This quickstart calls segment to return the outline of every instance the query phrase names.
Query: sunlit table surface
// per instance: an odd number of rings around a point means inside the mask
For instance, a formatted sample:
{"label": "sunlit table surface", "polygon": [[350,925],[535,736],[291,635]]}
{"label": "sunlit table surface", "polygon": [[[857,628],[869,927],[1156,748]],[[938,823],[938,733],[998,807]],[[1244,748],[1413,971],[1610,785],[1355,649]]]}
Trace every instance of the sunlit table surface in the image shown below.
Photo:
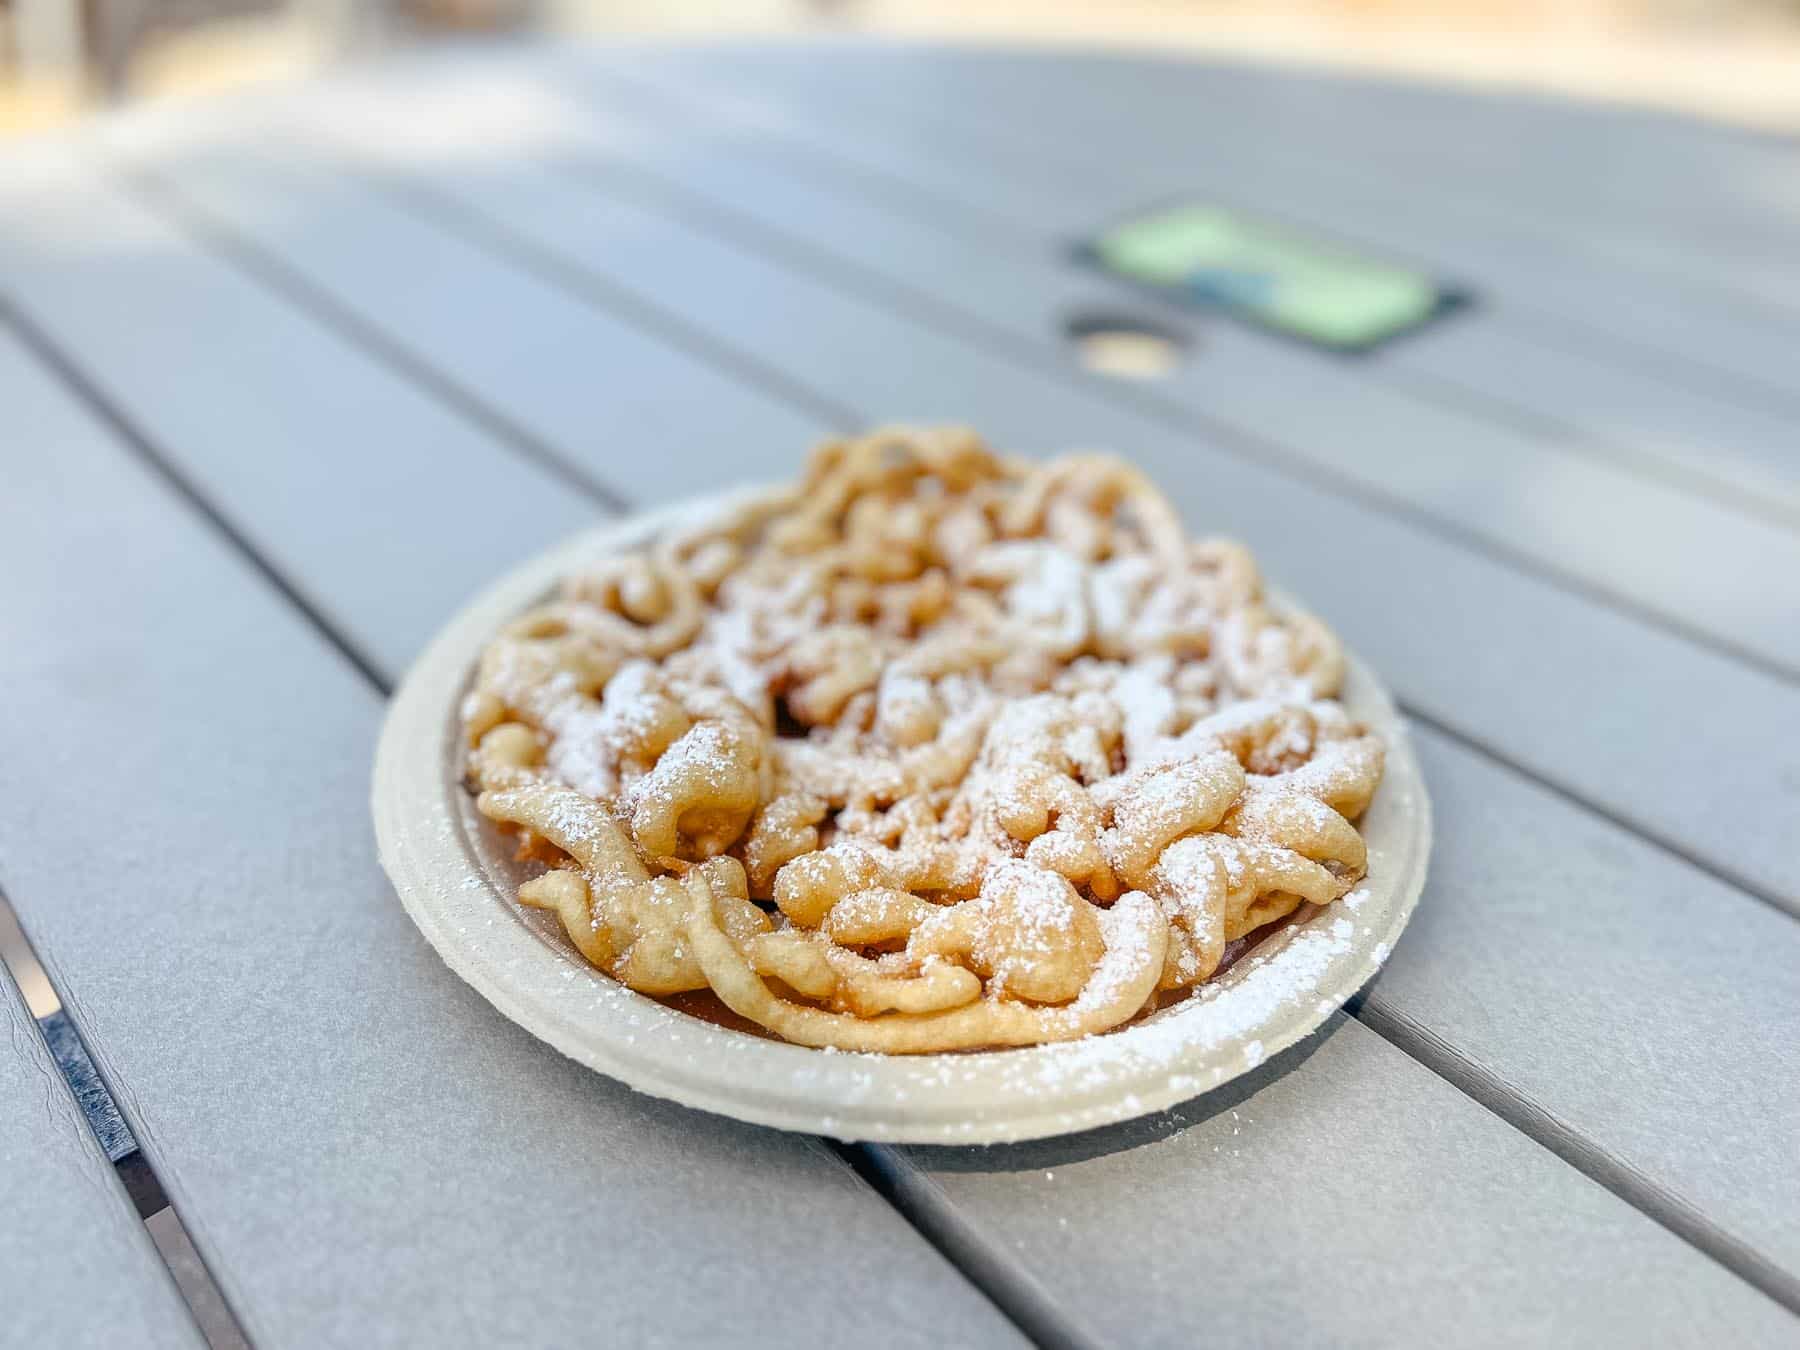
{"label": "sunlit table surface", "polygon": [[[266,1346],[678,1344],[1175,1346],[1800,1345],[1800,147],[1658,114],[1172,60],[1014,51],[798,46],[444,51],[218,102],[131,111],[61,137],[0,147],[1,884],[94,1068],[92,1113],[116,1112],[141,1203],[135,1208],[10,983],[0,1069],[0,1342],[36,1346],[197,1344],[200,1334],[137,1210],[160,1210],[193,1244],[184,1283],[215,1286],[206,1334]],[[1020,451],[1112,448],[1164,482],[1192,526],[1240,536],[1388,679],[1412,725],[1438,816],[1432,879],[1384,974],[1318,1036],[1231,1086],[1162,1116],[1073,1138],[981,1150],[860,1147],[758,1129],[637,1095],[534,1042],[453,977],[410,925],[376,865],[366,798],[382,702],[432,631],[486,579],[592,521],[737,480],[786,476],[822,436],[893,419],[966,421]],[[1367,357],[1327,353],[1118,285],[1075,261],[1072,245],[1124,212],[1194,196],[1456,280],[1477,302]],[[1084,369],[1067,334],[1094,318],[1153,322],[1187,341],[1185,360],[1154,381]]]}

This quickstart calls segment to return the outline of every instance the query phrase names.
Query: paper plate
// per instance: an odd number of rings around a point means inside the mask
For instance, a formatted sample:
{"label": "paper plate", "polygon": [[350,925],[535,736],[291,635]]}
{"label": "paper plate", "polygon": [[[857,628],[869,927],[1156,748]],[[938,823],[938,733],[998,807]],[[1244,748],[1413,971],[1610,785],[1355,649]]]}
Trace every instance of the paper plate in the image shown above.
{"label": "paper plate", "polygon": [[409,914],[449,966],[505,1015],[567,1055],[642,1092],[754,1123],[846,1139],[945,1144],[1008,1141],[1072,1132],[1155,1112],[1227,1082],[1310,1033],[1374,974],[1395,942],[1422,890],[1431,836],[1429,804],[1409,738],[1385,690],[1352,656],[1342,700],[1352,715],[1382,734],[1388,745],[1386,776],[1360,826],[1369,848],[1369,878],[1347,898],[1277,932],[1189,999],[1126,1029],[1073,1042],[985,1052],[892,1057],[811,1049],[720,1026],[633,992],[586,964],[563,935],[554,916],[525,908],[511,898],[525,874],[510,861],[510,848],[462,789],[459,707],[482,648],[505,622],[547,597],[561,577],[591,559],[641,545],[681,518],[725,509],[745,493],[673,507],[589,531],[511,572],[456,616],[423,654],[392,701],[374,765],[373,809],[382,862]]}

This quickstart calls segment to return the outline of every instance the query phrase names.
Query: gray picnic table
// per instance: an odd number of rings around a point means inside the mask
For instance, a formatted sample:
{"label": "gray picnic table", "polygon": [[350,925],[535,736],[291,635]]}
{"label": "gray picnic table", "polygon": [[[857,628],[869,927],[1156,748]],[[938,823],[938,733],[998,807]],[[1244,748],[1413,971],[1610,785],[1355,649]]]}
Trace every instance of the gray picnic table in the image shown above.
{"label": "gray picnic table", "polygon": [[[716,1344],[1185,1346],[1800,1345],[1800,145],[1660,115],[1181,60],[838,44],[446,50],[200,105],[145,109],[0,151],[0,886],[235,1329],[254,1346]],[[1320,1035],[1229,1087],[1159,1117],[1061,1140],[975,1150],[856,1147],[745,1126],[635,1094],[534,1042],[451,975],[408,922],[376,865],[366,795],[382,701],[431,632],[485,580],[593,520],[742,479],[784,477],[819,437],[891,419],[964,421],[1018,450],[1116,449],[1149,469],[1197,527],[1239,535],[1388,679],[1415,729],[1439,824],[1427,895],[1385,973]],[[9,982],[0,983],[0,1343],[200,1345],[192,1318]],[[1131,290],[1075,264],[1068,245],[1130,209],[1186,194],[1348,241],[1466,283],[1477,304],[1371,356],[1348,361]],[[1072,361],[1068,323],[1091,314],[1139,316],[1191,336],[1191,358],[1161,381],[1112,380]]]}

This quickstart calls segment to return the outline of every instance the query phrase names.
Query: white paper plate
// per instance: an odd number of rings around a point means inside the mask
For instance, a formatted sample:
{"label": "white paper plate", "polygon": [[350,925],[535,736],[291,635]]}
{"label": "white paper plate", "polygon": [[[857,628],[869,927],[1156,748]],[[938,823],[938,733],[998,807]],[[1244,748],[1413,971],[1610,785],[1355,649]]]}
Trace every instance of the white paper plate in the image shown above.
{"label": "white paper plate", "polygon": [[847,1139],[931,1143],[996,1142],[1066,1133],[1155,1112],[1224,1083],[1306,1036],[1374,974],[1397,938],[1422,890],[1431,836],[1429,803],[1407,733],[1385,691],[1361,663],[1351,658],[1342,702],[1388,744],[1386,776],[1360,826],[1369,846],[1370,876],[1350,897],[1275,934],[1189,1000],[1124,1030],[1075,1042],[978,1053],[890,1056],[813,1050],[722,1027],[638,995],[587,965],[563,936],[555,916],[522,907],[511,898],[522,876],[500,834],[477,813],[462,786],[459,705],[481,650],[504,623],[547,596],[562,576],[594,558],[640,545],[678,519],[721,509],[737,498],[714,498],[607,525],[577,537],[504,577],[453,619],[419,659],[392,702],[374,764],[373,809],[382,862],[408,912],[448,965],[507,1016],[572,1058],[646,1093],[756,1123]]}

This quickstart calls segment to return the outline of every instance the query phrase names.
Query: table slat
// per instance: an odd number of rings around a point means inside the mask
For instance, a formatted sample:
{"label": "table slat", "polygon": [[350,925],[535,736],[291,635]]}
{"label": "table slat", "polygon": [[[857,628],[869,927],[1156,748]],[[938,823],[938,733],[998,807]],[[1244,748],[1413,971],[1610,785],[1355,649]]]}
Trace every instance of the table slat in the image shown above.
{"label": "table slat", "polygon": [[18,1346],[84,1348],[126,1345],[197,1350],[204,1343],[104,1153],[96,1144],[46,1048],[8,971],[0,966],[0,1339]]}
{"label": "table slat", "polygon": [[1440,1047],[1489,1076],[1487,1088],[1530,1103],[1576,1139],[1600,1170],[1631,1173],[1645,1203],[1702,1215],[1724,1245],[1742,1249],[1800,1306],[1800,1170],[1793,1162],[1800,1131],[1800,1044],[1790,1030],[1800,1024],[1800,924],[1435,733],[1421,728],[1416,740],[1432,795],[1436,828],[1430,888],[1394,961],[1365,995],[1371,1022],[1398,1031],[1407,1048]]}
{"label": "table slat", "polygon": [[1069,1139],[972,1151],[906,1149],[901,1193],[966,1259],[980,1262],[1095,1345],[1178,1348],[1204,1343],[1306,1347],[1436,1345],[1491,1347],[1557,1344],[1790,1345],[1800,1320],[1715,1267],[1695,1262],[1677,1238],[1562,1167],[1495,1116],[1461,1110],[1457,1091],[1352,1021],[1182,1111]]}

